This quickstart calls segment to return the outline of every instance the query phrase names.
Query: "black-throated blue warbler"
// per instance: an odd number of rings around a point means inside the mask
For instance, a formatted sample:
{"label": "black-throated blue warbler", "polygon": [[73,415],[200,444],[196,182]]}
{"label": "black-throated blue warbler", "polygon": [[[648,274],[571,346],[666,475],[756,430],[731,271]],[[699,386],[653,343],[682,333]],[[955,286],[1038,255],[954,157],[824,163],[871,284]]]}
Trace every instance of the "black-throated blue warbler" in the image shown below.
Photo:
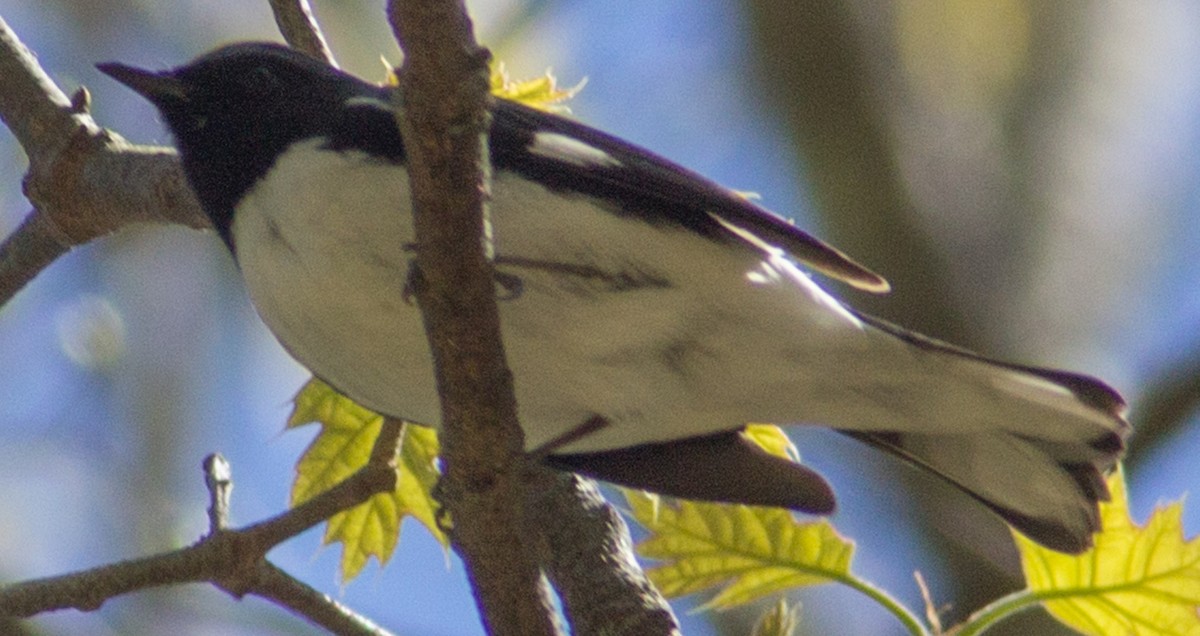
{"label": "black-throated blue warbler", "polygon": [[[1099,525],[1097,503],[1108,495],[1103,476],[1118,461],[1129,429],[1120,395],[1092,377],[992,361],[872,318],[841,304],[815,284],[800,266],[868,291],[886,291],[885,280],[752,202],[656,155],[574,121],[497,98],[489,140],[493,173],[491,206],[501,325],[528,450],[547,450],[547,463],[604,479],[682,497],[778,506],[820,514],[834,509],[833,491],[816,472],[759,451],[739,433],[748,421],[830,426],[946,478],[1041,544],[1064,551],[1083,551]],[[238,263],[259,314],[291,354],[318,376],[362,404],[382,413],[434,426],[441,419],[427,340],[408,288],[414,245],[404,148],[389,105],[389,88],[369,84],[281,45],[246,43],[226,46],[174,70],[156,72],[110,63],[99,68],[153,102],[174,134],[189,183]]]}

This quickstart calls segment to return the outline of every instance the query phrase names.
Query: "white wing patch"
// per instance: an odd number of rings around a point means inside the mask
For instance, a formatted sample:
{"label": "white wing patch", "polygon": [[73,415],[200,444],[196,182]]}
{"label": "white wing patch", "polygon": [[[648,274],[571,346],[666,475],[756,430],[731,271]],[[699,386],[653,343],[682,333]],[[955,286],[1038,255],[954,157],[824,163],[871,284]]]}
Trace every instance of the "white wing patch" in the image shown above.
{"label": "white wing patch", "polygon": [[558,160],[581,167],[613,167],[620,166],[621,162],[607,153],[584,142],[562,134],[550,132],[536,132],[528,148],[529,152],[535,155]]}

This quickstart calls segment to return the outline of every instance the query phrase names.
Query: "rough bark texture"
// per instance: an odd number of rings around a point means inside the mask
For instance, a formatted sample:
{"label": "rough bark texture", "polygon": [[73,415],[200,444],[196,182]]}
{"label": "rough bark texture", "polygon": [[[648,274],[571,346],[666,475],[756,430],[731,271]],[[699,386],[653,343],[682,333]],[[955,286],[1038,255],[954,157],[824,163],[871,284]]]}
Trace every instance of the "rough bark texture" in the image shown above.
{"label": "rough bark texture", "polygon": [[406,56],[397,97],[413,198],[417,272],[412,278],[435,362],[438,390],[442,400],[443,502],[454,521],[450,536],[466,566],[486,628],[493,634],[532,635],[558,633],[549,597],[524,520],[524,441],[517,417],[511,374],[504,359],[485,224],[489,180],[486,148],[489,52],[476,43],[464,4],[448,0],[395,0],[389,4],[389,17]]}

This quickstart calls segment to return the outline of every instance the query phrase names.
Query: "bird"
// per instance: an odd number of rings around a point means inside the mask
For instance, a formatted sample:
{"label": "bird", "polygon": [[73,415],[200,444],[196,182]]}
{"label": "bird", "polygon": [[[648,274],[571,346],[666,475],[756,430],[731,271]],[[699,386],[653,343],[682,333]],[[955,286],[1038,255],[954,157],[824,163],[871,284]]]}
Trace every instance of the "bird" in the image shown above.
{"label": "bird", "polygon": [[[888,292],[887,280],[766,208],[658,155],[567,117],[496,98],[490,103],[491,241],[502,338],[512,376],[526,451],[551,467],[681,498],[780,507],[821,516],[835,511],[834,489],[815,469],[763,452],[743,435],[749,422],[828,427],[943,478],[991,510],[1026,536],[1053,550],[1077,554],[1089,548],[1100,525],[1098,503],[1110,498],[1105,479],[1119,461],[1131,430],[1120,393],[1090,376],[993,360],[859,312],[836,299],[812,279],[816,274],[867,292]],[[405,147],[391,105],[394,86],[372,84],[281,44],[244,42],[222,46],[174,69],[147,70],[114,62],[96,67],[153,103],[175,141],[187,181],[238,266],[255,309],[286,350],[307,369],[351,399],[382,414],[433,427],[441,421],[432,357],[412,291],[416,254]]]}

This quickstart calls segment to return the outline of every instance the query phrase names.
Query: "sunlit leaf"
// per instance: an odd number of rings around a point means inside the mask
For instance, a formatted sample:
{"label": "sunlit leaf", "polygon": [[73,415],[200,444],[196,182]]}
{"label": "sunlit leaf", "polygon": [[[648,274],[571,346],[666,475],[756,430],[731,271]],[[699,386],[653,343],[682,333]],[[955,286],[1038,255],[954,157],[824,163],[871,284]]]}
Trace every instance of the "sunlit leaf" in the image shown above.
{"label": "sunlit leaf", "polygon": [[853,543],[838,535],[827,521],[799,522],[787,511],[781,509],[682,501],[672,504],[660,502],[658,496],[631,490],[624,491],[633,518],[651,533],[637,547],[642,557],[665,562],[646,571],[652,581],[667,597],[677,597],[720,586],[720,591],[704,607],[724,609],[791,588],[851,579],[849,570],[854,548]]}
{"label": "sunlit leaf", "polygon": [[[335,516],[328,522],[324,539],[327,544],[337,542],[343,545],[341,569],[342,579],[348,581],[358,575],[373,555],[382,565],[390,559],[399,537],[401,520],[408,515],[415,517],[445,546],[447,542],[435,519],[436,509],[430,493],[438,478],[436,463],[438,448],[436,433],[428,427],[406,425],[398,465],[397,487],[393,492],[378,494],[363,504]],[[300,504],[344,480],[367,463],[373,444],[382,426],[382,417],[342,396],[320,380],[312,379],[297,396],[287,427],[292,428],[311,422],[319,423],[322,429],[298,462],[291,497],[293,506]]]}
{"label": "sunlit leaf", "polygon": [[564,89],[558,87],[556,78],[548,71],[540,77],[528,80],[518,81],[511,80],[502,62],[493,65],[490,81],[492,94],[541,110],[561,113],[570,111],[563,103],[574,97],[583,87],[584,81],[573,87]]}
{"label": "sunlit leaf", "polygon": [[[489,82],[491,93],[496,96],[518,102],[535,109],[562,114],[571,111],[564,103],[574,97],[586,83],[586,79],[569,88],[560,88],[557,84],[557,80],[551,72],[547,71],[542,76],[527,80],[513,80],[509,75],[503,63],[496,60],[491,66]],[[392,65],[385,59],[381,58],[385,71],[384,85],[397,87],[399,79]]]}
{"label": "sunlit leaf", "polygon": [[781,427],[768,424],[749,424],[744,430],[743,434],[769,453],[776,456],[794,461],[800,461],[799,452]]}
{"label": "sunlit leaf", "polygon": [[1113,500],[1100,506],[1103,531],[1095,536],[1095,548],[1079,555],[1068,555],[1049,550],[1020,535],[1016,537],[1029,589],[1058,620],[1085,634],[1131,636],[1200,634],[1200,541],[1184,539],[1181,502],[1158,506],[1144,525],[1135,525],[1129,514],[1126,485],[1122,471],[1116,471],[1108,481]]}

